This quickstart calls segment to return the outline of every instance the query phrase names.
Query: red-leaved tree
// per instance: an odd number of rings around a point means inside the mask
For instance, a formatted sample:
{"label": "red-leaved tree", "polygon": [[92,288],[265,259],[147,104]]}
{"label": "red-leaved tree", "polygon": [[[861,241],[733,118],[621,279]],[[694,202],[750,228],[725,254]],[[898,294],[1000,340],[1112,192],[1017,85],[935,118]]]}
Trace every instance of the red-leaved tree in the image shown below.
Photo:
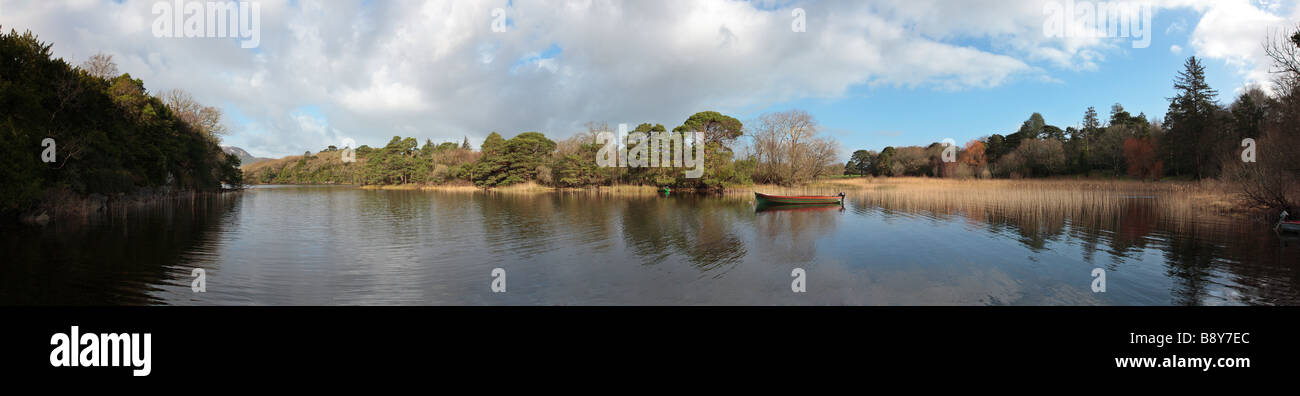
{"label": "red-leaved tree", "polygon": [[1162,161],[1158,160],[1158,152],[1156,143],[1149,137],[1138,138],[1134,137],[1128,137],[1123,144],[1123,153],[1128,165],[1128,175],[1135,178],[1154,180],[1160,178],[1163,173],[1163,165]]}

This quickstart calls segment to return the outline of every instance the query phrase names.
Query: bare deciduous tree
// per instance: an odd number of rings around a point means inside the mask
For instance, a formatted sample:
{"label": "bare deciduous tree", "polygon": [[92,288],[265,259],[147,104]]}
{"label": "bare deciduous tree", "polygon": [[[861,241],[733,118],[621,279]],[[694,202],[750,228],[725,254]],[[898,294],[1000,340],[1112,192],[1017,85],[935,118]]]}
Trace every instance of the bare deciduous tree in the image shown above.
{"label": "bare deciduous tree", "polygon": [[1273,61],[1274,81],[1276,100],[1259,101],[1259,103],[1274,103],[1265,108],[1265,121],[1262,133],[1256,140],[1257,156],[1254,162],[1246,162],[1244,153],[1223,158],[1224,173],[1227,179],[1237,186],[1238,191],[1247,203],[1255,207],[1295,211],[1300,205],[1300,185],[1295,182],[1300,179],[1300,166],[1296,165],[1296,147],[1300,147],[1300,91],[1300,29],[1273,35],[1264,44],[1265,51]]}
{"label": "bare deciduous tree", "polygon": [[827,171],[829,165],[837,163],[838,143],[832,139],[818,136],[819,128],[812,116],[802,110],[792,110],[787,112],[768,113],[761,116],[755,129],[750,134],[753,145],[749,148],[758,165],[755,174],[756,181],[770,183],[787,184],[810,180],[820,176]]}
{"label": "bare deciduous tree", "polygon": [[162,94],[160,98],[166,106],[182,120],[194,128],[214,139],[218,139],[228,133],[227,128],[221,123],[222,113],[220,109],[212,106],[204,106],[195,100],[188,92],[178,89],[173,89]]}
{"label": "bare deciduous tree", "polygon": [[119,74],[117,66],[113,60],[113,55],[100,52],[92,56],[82,64],[81,68],[91,75],[97,77],[105,79],[116,78]]}

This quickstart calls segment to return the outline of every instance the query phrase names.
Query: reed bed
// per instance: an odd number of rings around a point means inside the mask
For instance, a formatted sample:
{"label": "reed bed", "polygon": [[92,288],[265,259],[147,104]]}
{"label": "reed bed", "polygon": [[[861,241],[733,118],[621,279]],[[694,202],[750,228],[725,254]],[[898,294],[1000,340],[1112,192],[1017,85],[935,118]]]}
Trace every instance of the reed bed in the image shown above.
{"label": "reed bed", "polygon": [[1033,223],[1050,228],[1059,227],[1068,221],[1077,225],[1111,228],[1123,222],[1123,218],[1145,218],[1151,222],[1163,219],[1177,227],[1188,223],[1179,220],[1195,218],[1212,220],[1223,223],[1242,223],[1241,215],[1248,213],[1225,185],[1217,181],[1194,182],[1148,182],[1121,180],[1055,179],[1037,180],[962,180],[919,178],[859,178],[833,180],[825,183],[843,187],[849,198],[864,204],[913,213],[926,212],[942,216],[961,215],[976,220],[999,220],[1026,225]]}
{"label": "reed bed", "polygon": [[[1067,212],[1081,210],[1105,212],[1130,205],[1132,200],[1157,200],[1161,209],[1171,215],[1215,214],[1228,215],[1251,213],[1225,184],[1217,181],[1185,182],[1149,182],[1126,180],[1069,179],[968,180],[909,177],[879,178],[860,178],[826,179],[804,185],[790,186],[762,184],[729,187],[722,190],[723,195],[731,197],[752,197],[753,192],[782,195],[832,195],[842,192],[855,199],[862,199],[902,210],[972,211],[976,208],[1013,209],[1018,212],[1033,211]],[[530,182],[486,190],[469,184],[427,185],[364,186],[365,189],[435,191],[514,194],[525,193],[570,192],[590,193],[605,196],[649,196],[662,194],[662,187],[647,185],[624,185],[578,188],[556,188]],[[673,193],[691,193],[691,190],[672,190]]]}

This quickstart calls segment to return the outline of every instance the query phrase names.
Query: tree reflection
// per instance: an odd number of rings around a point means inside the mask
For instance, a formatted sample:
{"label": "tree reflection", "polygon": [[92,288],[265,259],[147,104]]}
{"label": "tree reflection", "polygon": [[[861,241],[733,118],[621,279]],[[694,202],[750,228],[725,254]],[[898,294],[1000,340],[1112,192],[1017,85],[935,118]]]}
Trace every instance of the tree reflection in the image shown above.
{"label": "tree reflection", "polygon": [[1266,225],[1240,218],[1215,215],[1165,196],[1129,196],[1121,194],[1087,194],[1046,191],[1019,198],[1010,193],[1004,200],[939,193],[916,194],[883,192],[860,193],[853,197],[873,209],[855,209],[864,212],[876,209],[882,213],[909,213],[942,220],[961,215],[969,223],[985,223],[989,232],[1009,236],[1031,251],[1048,251],[1063,243],[1077,244],[1081,249],[1084,261],[1091,263],[1096,260],[1099,249],[1104,249],[1109,271],[1123,271],[1142,264],[1144,253],[1154,250],[1163,258],[1164,273],[1174,281],[1169,304],[1196,305],[1219,302],[1258,304],[1294,304],[1300,301],[1295,285],[1300,284],[1300,266],[1295,265],[1300,248],[1268,231]]}
{"label": "tree reflection", "polygon": [[644,265],[656,265],[679,255],[701,272],[720,276],[744,258],[747,252],[746,244],[736,233],[735,228],[741,213],[737,211],[738,207],[732,201],[693,196],[663,197],[639,197],[623,199],[623,212],[620,218],[624,241]]}
{"label": "tree reflection", "polygon": [[114,209],[85,223],[56,222],[43,229],[5,229],[0,240],[0,249],[6,252],[6,264],[0,267],[0,303],[18,305],[137,305],[166,303],[156,295],[156,285],[168,284],[183,285],[188,292],[190,269],[210,266],[216,262],[191,263],[185,257],[189,253],[214,251],[214,235],[233,225],[228,223],[240,209],[239,194],[221,194],[170,199],[137,207]]}

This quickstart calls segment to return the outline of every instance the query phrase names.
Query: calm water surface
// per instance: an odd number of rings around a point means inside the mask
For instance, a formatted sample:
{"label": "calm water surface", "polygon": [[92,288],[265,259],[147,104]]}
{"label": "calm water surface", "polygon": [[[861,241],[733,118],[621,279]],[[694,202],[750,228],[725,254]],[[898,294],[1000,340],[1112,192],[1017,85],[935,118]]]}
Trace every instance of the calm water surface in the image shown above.
{"label": "calm water surface", "polygon": [[[1122,197],[1107,211],[1085,207],[1050,210],[993,206],[977,210],[882,200],[866,192],[850,194],[846,207],[757,211],[750,196],[611,196],[588,193],[523,194],[362,190],[350,187],[262,186],[242,193],[121,213],[88,225],[55,225],[41,230],[4,228],[0,243],[5,252],[0,272],[0,304],[133,304],[218,305],[522,304],[1005,305],[1296,305],[1300,298],[1300,240],[1273,234],[1265,224],[1244,224],[1212,216],[1171,216],[1161,209],[1161,197]],[[492,269],[506,269],[507,293],[491,293]],[[806,270],[807,293],[791,293],[792,269]],[[206,270],[206,294],[190,291],[194,268]],[[1107,292],[1091,292],[1093,268],[1106,270]]]}

